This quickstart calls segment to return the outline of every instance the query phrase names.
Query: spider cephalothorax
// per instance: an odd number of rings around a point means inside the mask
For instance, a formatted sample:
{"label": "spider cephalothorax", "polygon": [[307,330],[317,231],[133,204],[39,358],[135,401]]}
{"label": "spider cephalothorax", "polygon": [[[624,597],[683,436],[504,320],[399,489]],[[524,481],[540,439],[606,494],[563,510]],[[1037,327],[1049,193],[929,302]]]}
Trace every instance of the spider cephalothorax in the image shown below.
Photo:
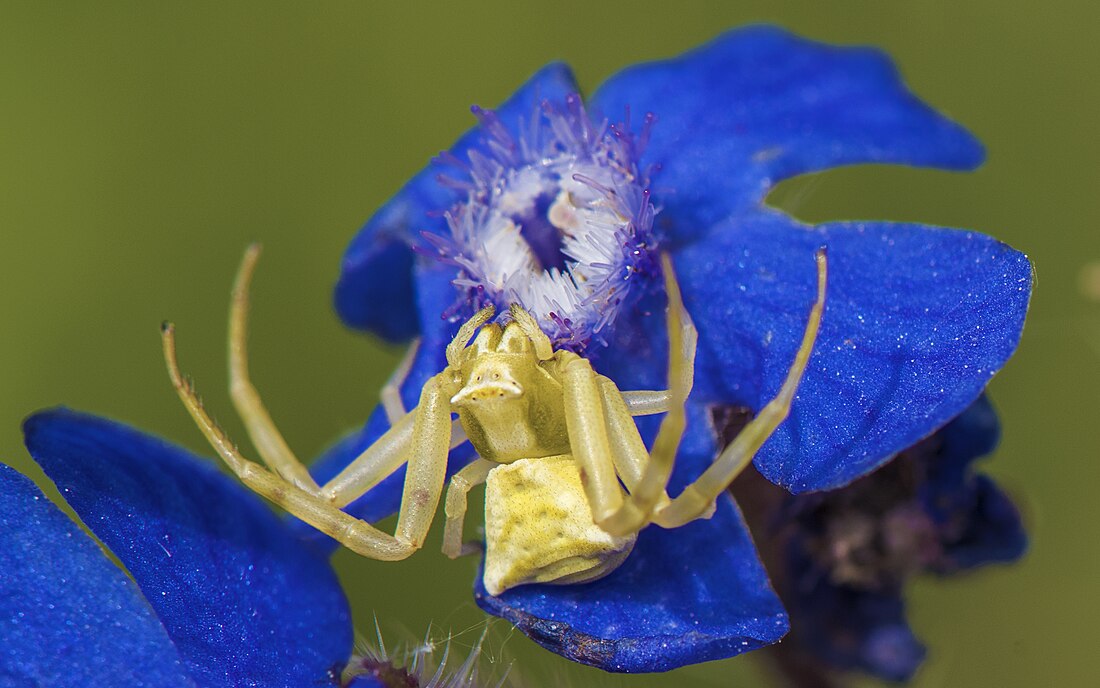
{"label": "spider cephalothorax", "polygon": [[509,463],[518,459],[543,457],[569,453],[568,435],[563,432],[565,421],[559,356],[540,360],[529,337],[517,318],[529,317],[524,310],[513,309],[513,321],[503,328],[495,323],[484,325],[470,346],[461,352],[458,362],[460,389],[450,400],[467,435],[482,458],[501,463]]}
{"label": "spider cephalothorax", "polygon": [[[424,384],[417,408],[406,413],[395,393],[401,374],[382,393],[391,428],[326,485],[319,486],[292,453],[270,419],[248,377],[245,350],[248,284],[259,252],[256,246],[247,253],[236,283],[230,319],[230,375],[233,400],[266,467],[245,459],[211,420],[177,367],[172,326],[164,326],[165,354],[172,380],[189,412],[227,465],[252,489],[362,555],[383,560],[403,559],[421,547],[443,494],[449,449],[468,439],[480,457],[454,475],[447,493],[444,553],[455,558],[467,550],[461,537],[469,489],[486,483],[486,554],[484,584],[491,595],[528,582],[578,583],[612,572],[628,555],[638,532],[651,522],[669,529],[712,514],[716,500],[785,417],[813,347],[825,302],[825,252],[817,252],[818,292],[798,354],[777,397],[768,403],[700,477],[673,499],[665,492],[685,422],[684,405],[692,386],[696,333],[682,303],[669,259],[662,260],[668,301],[669,387],[666,391],[620,391],[613,381],[595,372],[588,360],[566,349],[555,349],[531,313],[513,304],[507,326],[490,323],[494,308],[484,307],[461,327],[446,351],[447,367]],[[408,465],[397,527],[391,536],[341,510],[404,464]],[[647,450],[631,416],[666,413],[651,449]]]}

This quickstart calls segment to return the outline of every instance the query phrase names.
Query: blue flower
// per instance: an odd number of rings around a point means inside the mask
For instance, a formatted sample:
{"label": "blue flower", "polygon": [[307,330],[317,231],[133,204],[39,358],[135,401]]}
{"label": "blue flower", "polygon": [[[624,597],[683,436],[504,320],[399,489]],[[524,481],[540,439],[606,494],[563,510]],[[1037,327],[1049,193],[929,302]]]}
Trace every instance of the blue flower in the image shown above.
{"label": "blue flower", "polygon": [[984,396],[939,431],[869,475],[839,490],[792,496],[760,480],[738,483],[735,494],[755,494],[743,502],[774,581],[791,615],[792,633],[778,650],[782,666],[793,672],[809,667],[864,671],[889,680],[901,681],[910,679],[925,656],[925,650],[906,622],[902,596],[907,580],[923,571],[947,575],[989,563],[1014,561],[1024,553],[1027,539],[1014,504],[986,477],[972,473],[972,461],[993,451],[1000,435],[996,414]]}
{"label": "blue flower", "polygon": [[[830,280],[822,329],[789,419],[755,456],[755,467],[769,480],[796,493],[840,487],[872,471],[967,409],[1018,343],[1030,293],[1031,266],[1021,253],[979,233],[910,224],[850,221],[808,226],[762,203],[772,185],[792,176],[849,164],[888,163],[965,170],[981,163],[983,148],[966,130],[930,109],[905,88],[890,60],[874,49],[822,46],[767,26],[729,33],[681,57],[624,69],[583,102],[568,66],[549,64],[492,113],[474,108],[480,123],[413,178],[368,221],[346,252],[334,302],[344,321],[398,343],[419,336],[421,345],[401,393],[411,409],[425,380],[444,368],[443,352],[461,320],[482,303],[520,301],[559,345],[582,353],[623,390],[663,388],[666,366],[663,298],[654,256],[669,253],[700,337],[694,389],[688,403],[688,430],[679,452],[672,494],[702,470],[721,448],[722,432],[714,420],[735,406],[757,410],[777,392],[798,347],[815,287],[814,251],[828,247]],[[721,498],[715,517],[671,531],[648,527],[624,565],[602,580],[576,586],[524,585],[494,597],[477,584],[477,601],[556,653],[612,671],[655,671],[732,655],[777,641],[789,628],[786,614],[772,591],[736,505]],[[362,432],[337,446],[316,469],[320,478],[330,477],[387,428],[382,414],[376,411]],[[404,472],[398,472],[348,509],[371,522],[396,511]],[[450,472],[470,459],[468,446],[451,453]],[[640,421],[644,434],[652,436],[653,424]]]}
{"label": "blue flower", "polygon": [[307,547],[255,495],[184,450],[112,422],[64,410],[37,413],[25,422],[26,446],[80,518],[125,567],[123,572],[25,477],[0,464],[0,623],[4,624],[0,663],[0,684],[179,687],[252,686],[338,686],[352,649],[352,629],[347,601],[325,556]]}

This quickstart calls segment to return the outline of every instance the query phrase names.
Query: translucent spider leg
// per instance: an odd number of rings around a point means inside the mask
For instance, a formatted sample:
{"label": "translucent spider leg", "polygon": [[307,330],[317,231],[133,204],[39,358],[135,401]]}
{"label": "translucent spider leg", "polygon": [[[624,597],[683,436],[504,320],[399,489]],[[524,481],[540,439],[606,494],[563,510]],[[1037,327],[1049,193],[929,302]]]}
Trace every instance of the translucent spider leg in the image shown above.
{"label": "translucent spider leg", "polygon": [[631,390],[629,391],[620,391],[621,396],[631,416],[641,416],[667,412],[671,404],[671,392],[667,390]]}
{"label": "translucent spider leg", "polygon": [[597,524],[610,534],[620,536],[636,532],[646,525],[657,507],[668,503],[665,489],[670,478],[677,450],[686,425],[686,413],[684,405],[692,387],[697,333],[683,304],[670,259],[665,255],[662,260],[666,291],[668,297],[667,322],[669,342],[669,397],[667,414],[662,421],[651,451],[647,454],[625,403],[612,382],[597,383],[607,434],[615,439],[607,446],[612,457],[631,493],[616,510],[597,518]]}
{"label": "translucent spider leg", "polygon": [[468,493],[472,488],[485,482],[490,471],[499,464],[483,459],[478,459],[452,476],[445,501],[446,522],[442,550],[445,555],[453,559],[472,552],[474,548],[467,548],[462,541],[464,522],[467,509]]}
{"label": "translucent spider leg", "polygon": [[[625,502],[615,518],[604,522],[607,527],[620,532],[631,532],[644,526],[649,514],[670,502],[664,484],[650,478],[643,483],[650,460],[648,451],[631,416],[641,415],[627,404],[612,380],[599,375],[597,380],[605,418],[613,461],[620,478],[630,494],[630,498]],[[653,489],[659,485],[660,490]]]}
{"label": "translucent spider leg", "polygon": [[414,418],[412,444],[410,448],[403,493],[395,534],[397,540],[418,548],[422,545],[432,522],[444,488],[451,431],[451,398],[458,391],[452,371],[448,368],[428,381],[423,388]]}
{"label": "translucent spider leg", "polygon": [[813,350],[824,309],[827,281],[827,260],[825,250],[820,248],[815,256],[817,267],[817,295],[809,316],[802,340],[794,361],[779,392],[722,452],[710,467],[659,513],[656,522],[665,527],[677,527],[697,518],[713,508],[715,500],[751,462],[756,452],[788,416],[793,399],[804,373]]}
{"label": "translucent spider leg", "polygon": [[[322,487],[321,492],[329,501],[338,506],[345,506],[367,492],[398,469],[405,462],[413,433],[415,410],[396,421],[385,435],[348,464],[340,473]],[[476,314],[462,326],[448,347],[446,353],[449,366],[457,366],[461,352],[476,330],[492,317],[493,308],[489,306]],[[459,420],[454,420],[450,426],[448,449],[456,447],[467,439]],[[393,442],[381,442],[386,438],[392,436]]]}
{"label": "translucent spider leg", "polygon": [[229,321],[229,374],[231,398],[261,459],[274,471],[289,482],[315,495],[320,489],[306,468],[294,454],[272,420],[249,376],[247,356],[247,323],[250,306],[249,288],[261,250],[260,244],[252,244],[247,249],[240,265],[233,287]]}
{"label": "translucent spider leg", "polygon": [[612,457],[611,446],[597,383],[597,376],[588,360],[571,353],[558,351],[563,360],[562,379],[566,426],[572,454],[580,469],[581,480],[595,523],[602,527],[604,522],[622,507],[622,494]]}
{"label": "translucent spider leg", "polygon": [[380,392],[381,403],[391,426],[395,424],[408,413],[401,398],[401,387],[406,379],[414,361],[419,348],[420,338],[413,340],[397,367],[393,372]]}
{"label": "translucent spider leg", "polygon": [[[343,512],[326,500],[295,485],[258,464],[243,457],[235,446],[207,414],[192,386],[183,377],[179,369],[175,351],[174,330],[170,323],[162,327],[164,354],[171,380],[183,404],[218,455],[243,483],[262,496],[361,555],[381,560],[396,560],[406,558],[419,546],[419,542],[413,542],[406,538],[387,534]],[[414,431],[413,448],[424,448],[432,443],[416,436]]]}

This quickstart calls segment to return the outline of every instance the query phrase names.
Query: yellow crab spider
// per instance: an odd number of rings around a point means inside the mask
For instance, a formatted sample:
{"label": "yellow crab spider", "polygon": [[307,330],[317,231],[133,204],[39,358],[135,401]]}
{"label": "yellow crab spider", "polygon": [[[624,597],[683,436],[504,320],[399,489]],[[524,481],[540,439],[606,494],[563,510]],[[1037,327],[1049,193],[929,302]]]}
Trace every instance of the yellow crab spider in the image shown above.
{"label": "yellow crab spider", "polygon": [[[452,477],[445,501],[446,521],[443,552],[453,558],[463,553],[462,532],[469,489],[486,483],[484,587],[493,595],[523,583],[577,583],[596,579],[615,569],[628,555],[640,530],[651,523],[670,529],[713,514],[716,500],[788,414],[791,403],[813,348],[824,306],[826,275],[825,251],[817,252],[817,293],[798,352],[781,389],[696,481],[673,499],[665,492],[685,423],[685,401],[692,388],[696,332],[682,301],[669,258],[661,256],[668,298],[667,321],[669,341],[668,391],[620,391],[613,381],[595,372],[587,359],[569,351],[555,350],[530,313],[513,303],[507,326],[489,322],[495,311],[487,306],[463,324],[446,350],[447,367],[424,384],[417,407],[406,413],[396,392],[411,362],[411,352],[381,395],[392,427],[326,485],[318,485],[278,432],[249,378],[246,357],[248,289],[260,251],[255,244],[247,250],[235,283],[230,314],[229,371],[232,399],[265,466],[246,459],[205,411],[192,386],[181,375],[176,358],[173,326],[163,326],[164,353],[170,376],[182,402],[222,460],[249,488],[361,555],[382,560],[402,560],[421,547],[443,494],[448,450],[468,438],[479,457]],[[391,535],[341,510],[404,465],[408,465],[395,533]],[[647,451],[631,416],[665,413],[651,451]]]}

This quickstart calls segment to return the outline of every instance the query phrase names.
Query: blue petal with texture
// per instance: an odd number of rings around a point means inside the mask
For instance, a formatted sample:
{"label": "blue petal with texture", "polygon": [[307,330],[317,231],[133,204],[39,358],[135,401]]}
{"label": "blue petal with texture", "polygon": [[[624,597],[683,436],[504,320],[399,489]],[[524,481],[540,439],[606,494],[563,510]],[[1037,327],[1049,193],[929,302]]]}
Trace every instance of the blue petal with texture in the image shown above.
{"label": "blue petal with texture", "polygon": [[634,550],[623,565],[604,578],[582,585],[527,585],[511,589],[495,597],[488,594],[479,576],[475,589],[476,601],[487,612],[507,619],[539,644],[569,659],[613,672],[661,672],[687,664],[733,656],[777,641],[788,631],[788,619],[759,561],[745,525],[731,499],[721,497],[714,517],[668,531],[651,525],[641,533]]}
{"label": "blue petal with texture", "polygon": [[[335,307],[341,318],[350,326],[371,331],[390,341],[406,341],[419,333],[413,301],[415,293],[412,269],[414,258],[410,245],[418,240],[421,230],[444,235],[447,230],[441,212],[449,209],[459,198],[458,192],[436,181],[440,174],[453,171],[433,162],[411,179],[402,189],[371,217],[346,250],[334,296]],[[553,63],[544,67],[534,75],[495,111],[502,125],[517,133],[521,122],[528,119],[542,99],[559,100],[578,90],[568,65]],[[465,161],[467,150],[481,145],[481,132],[475,128],[463,135],[449,151],[457,158]]]}
{"label": "blue petal with texture", "polygon": [[778,180],[804,173],[854,163],[894,163],[956,169],[972,168],[981,162],[984,150],[973,136],[920,101],[907,89],[887,55],[876,49],[831,46],[803,39],[776,27],[759,26],[732,31],[699,48],[673,59],[630,67],[610,78],[591,99],[593,110],[615,121],[628,106],[636,116],[649,111],[658,116],[644,159],[662,166],[654,181],[655,194],[665,210],[657,219],[675,241],[688,240],[734,211],[758,203]]}
{"label": "blue petal with texture", "polygon": [[210,464],[177,447],[114,422],[65,410],[52,410],[31,416],[24,425],[28,450],[87,525],[125,564],[160,618],[193,678],[199,686],[251,685],[293,686],[333,684],[350,656],[352,642],[349,609],[336,577],[325,558],[306,548],[256,496],[213,469]]}
{"label": "blue petal with texture", "polygon": [[4,628],[0,652],[0,684],[7,686],[128,686],[153,688],[194,686],[165,630],[135,586],[73,522],[50,503],[32,482],[9,467],[0,463],[0,595],[0,621]]}
{"label": "blue petal with texture", "polygon": [[793,360],[803,332],[817,282],[813,254],[820,247],[828,247],[829,279],[825,311],[818,340],[789,418],[757,455],[756,464],[763,475],[795,492],[838,487],[867,472],[946,423],[972,403],[1016,348],[1030,297],[1031,267],[1026,256],[987,236],[967,231],[875,222],[802,225],[780,212],[761,212],[717,226],[707,240],[673,255],[686,304],[700,332],[694,399],[701,402],[742,405],[758,410],[777,392]]}

